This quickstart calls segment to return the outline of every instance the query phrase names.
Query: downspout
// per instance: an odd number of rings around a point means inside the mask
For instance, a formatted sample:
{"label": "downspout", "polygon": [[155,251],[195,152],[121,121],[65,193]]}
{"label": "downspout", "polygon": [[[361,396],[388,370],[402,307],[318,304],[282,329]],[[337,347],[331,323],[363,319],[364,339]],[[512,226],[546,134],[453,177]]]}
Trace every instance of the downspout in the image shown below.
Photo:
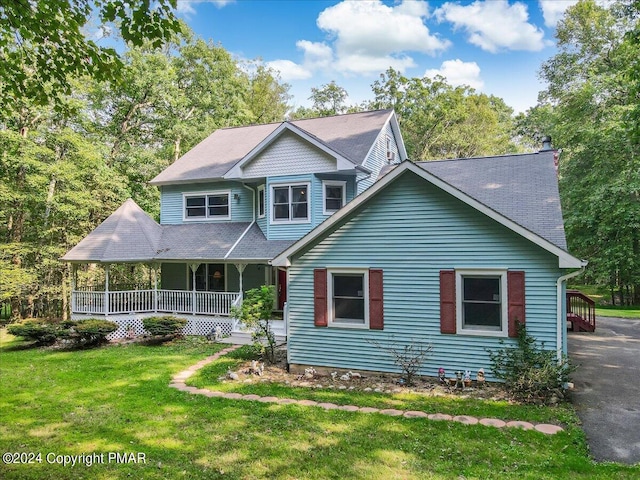
{"label": "downspout", "polygon": [[562,305],[564,300],[562,293],[562,284],[568,280],[577,276],[583,273],[586,266],[586,261],[580,270],[575,271],[558,278],[556,283],[557,295],[557,327],[556,350],[558,363],[562,360],[563,348],[563,342],[562,340],[563,336],[564,322]]}

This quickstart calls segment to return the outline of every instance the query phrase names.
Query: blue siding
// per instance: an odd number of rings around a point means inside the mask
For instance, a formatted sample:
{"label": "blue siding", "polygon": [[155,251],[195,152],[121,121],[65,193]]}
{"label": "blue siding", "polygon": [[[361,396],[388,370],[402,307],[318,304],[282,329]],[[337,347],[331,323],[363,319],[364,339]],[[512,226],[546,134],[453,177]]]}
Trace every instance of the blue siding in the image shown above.
{"label": "blue siding", "polygon": [[[267,213],[266,211],[267,238],[271,240],[276,239],[290,240],[299,239],[311,230],[316,224],[313,194],[314,184],[316,183],[315,176],[310,173],[305,175],[297,175],[270,177],[267,180],[266,191]],[[288,223],[274,224],[271,220],[271,186],[275,184],[292,184],[294,183],[309,183],[311,190],[309,194],[311,205],[309,205],[310,222],[306,223]]]}
{"label": "blue siding", "polygon": [[360,194],[374,183],[378,178],[380,171],[384,166],[389,164],[387,157],[387,148],[386,141],[387,135],[391,140],[390,148],[395,157],[392,163],[400,163],[401,159],[398,151],[397,140],[389,123],[380,133],[367,159],[366,158],[362,165],[373,172],[370,176],[358,182],[357,189],[357,193]]}
{"label": "blue siding", "polygon": [[[545,343],[545,348],[556,349],[556,298],[555,281],[560,274],[556,257],[409,172],[403,175],[359,210],[357,214],[296,259],[290,269],[289,301],[290,317],[289,356],[291,363],[380,371],[397,371],[389,356],[371,345],[367,340],[408,342],[412,340],[432,343],[434,354],[426,361],[422,374],[435,376],[440,366],[451,372],[458,369],[476,371],[483,366],[490,376],[487,350],[500,348],[499,338],[440,334],[439,313],[439,271],[443,269],[466,268],[507,268],[526,271],[526,320],[529,332]],[[384,331],[379,331],[329,327],[316,329],[313,324],[313,269],[330,266],[382,268],[384,272]]]}
{"label": "blue siding", "polygon": [[[230,204],[231,210],[231,220],[226,221],[243,222],[249,222],[253,220],[252,199],[252,194],[238,182],[214,182],[206,183],[161,186],[161,224],[179,224],[183,223],[183,193],[204,192],[223,190],[231,190]],[[240,200],[236,201],[233,196],[239,194]]]}

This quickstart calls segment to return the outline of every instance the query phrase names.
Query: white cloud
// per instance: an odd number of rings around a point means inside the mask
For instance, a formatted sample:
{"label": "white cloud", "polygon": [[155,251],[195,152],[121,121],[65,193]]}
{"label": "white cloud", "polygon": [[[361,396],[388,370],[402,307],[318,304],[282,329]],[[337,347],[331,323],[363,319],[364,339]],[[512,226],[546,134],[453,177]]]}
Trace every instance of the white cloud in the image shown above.
{"label": "white cloud", "polygon": [[196,13],[194,5],[202,3],[213,3],[216,7],[221,8],[225,6],[230,3],[232,3],[236,0],[177,0],[177,6],[176,11],[184,15],[188,16]]}
{"label": "white cloud", "polygon": [[435,14],[439,21],[447,21],[453,23],[456,29],[462,28],[469,34],[468,41],[487,51],[494,53],[502,49],[534,51],[538,51],[545,47],[544,31],[528,22],[528,13],[527,6],[522,3],[509,4],[508,0],[498,0],[482,2],[477,0],[473,3],[465,6],[448,2],[436,10]]}
{"label": "white cloud", "polygon": [[540,0],[540,6],[542,11],[546,26],[554,29],[558,22],[563,16],[567,8],[577,3],[579,0]]}
{"label": "white cloud", "polygon": [[333,60],[333,51],[331,47],[322,42],[312,42],[305,40],[301,40],[296,43],[297,48],[304,52],[304,59],[303,64],[309,69],[326,68],[330,66]]}
{"label": "white cloud", "polygon": [[480,68],[476,62],[464,62],[459,59],[443,61],[439,69],[430,69],[425,72],[424,77],[433,78],[438,75],[446,78],[449,84],[456,86],[466,85],[479,90],[483,88],[484,84],[480,77]]}
{"label": "white cloud", "polygon": [[283,81],[300,80],[308,79],[312,76],[312,72],[303,66],[295,63],[289,60],[282,60],[277,60],[266,62],[267,66],[279,72],[280,76]]}
{"label": "white cloud", "polygon": [[344,1],[321,12],[317,20],[318,27],[332,35],[335,40],[336,68],[342,71],[360,73],[375,72],[393,65],[403,69],[414,64],[413,60],[403,52],[415,51],[432,55],[449,47],[450,42],[431,34],[423,21],[429,14],[427,3],[420,1],[406,1],[393,7],[385,5],[379,0],[373,1]]}

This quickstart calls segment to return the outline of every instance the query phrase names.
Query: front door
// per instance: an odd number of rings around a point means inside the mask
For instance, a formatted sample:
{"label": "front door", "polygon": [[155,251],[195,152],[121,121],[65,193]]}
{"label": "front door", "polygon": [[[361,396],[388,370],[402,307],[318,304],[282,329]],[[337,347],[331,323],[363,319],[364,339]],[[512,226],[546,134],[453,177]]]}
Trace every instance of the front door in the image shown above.
{"label": "front door", "polygon": [[287,270],[278,269],[278,284],[277,307],[278,310],[284,310],[284,305],[287,300]]}

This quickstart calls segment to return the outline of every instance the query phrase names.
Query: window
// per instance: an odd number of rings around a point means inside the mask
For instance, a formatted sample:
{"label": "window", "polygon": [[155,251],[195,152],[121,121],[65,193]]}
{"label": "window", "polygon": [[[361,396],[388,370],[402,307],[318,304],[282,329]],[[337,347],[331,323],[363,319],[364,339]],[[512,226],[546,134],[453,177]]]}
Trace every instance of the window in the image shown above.
{"label": "window", "polygon": [[507,335],[507,278],[506,271],[486,270],[456,270],[457,326],[459,331],[471,334],[482,334]]}
{"label": "window", "polygon": [[342,181],[323,181],[323,215],[329,215],[335,212],[344,206],[345,200],[346,182]]}
{"label": "window", "polygon": [[262,219],[265,215],[265,187],[264,185],[260,185],[257,190],[258,196],[258,217]]}
{"label": "window", "polygon": [[[225,292],[225,264],[200,264],[195,273],[196,291],[210,291]],[[189,290],[193,290],[193,278],[192,273],[189,267],[187,267]]]}
{"label": "window", "polygon": [[368,328],[368,270],[346,270],[332,270],[328,271],[329,277],[329,324],[344,326],[363,327]]}
{"label": "window", "polygon": [[204,194],[184,194],[184,203],[185,207],[184,220],[196,220],[207,219],[226,220],[230,219],[230,203],[229,205],[230,192],[215,192]]}
{"label": "window", "polygon": [[298,184],[294,185],[272,186],[272,196],[273,200],[272,207],[272,222],[309,222],[309,184]]}

